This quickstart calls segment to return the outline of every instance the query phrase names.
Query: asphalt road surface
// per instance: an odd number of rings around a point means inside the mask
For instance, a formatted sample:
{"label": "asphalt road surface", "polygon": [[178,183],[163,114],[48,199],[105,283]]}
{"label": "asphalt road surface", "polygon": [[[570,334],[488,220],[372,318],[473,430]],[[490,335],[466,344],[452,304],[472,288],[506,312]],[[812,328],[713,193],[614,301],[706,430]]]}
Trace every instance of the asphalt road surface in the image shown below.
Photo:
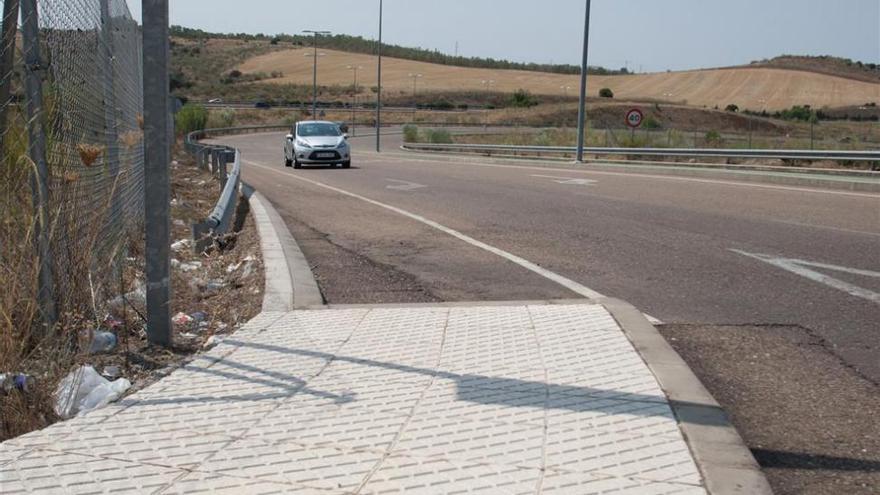
{"label": "asphalt road surface", "polygon": [[578,168],[523,161],[505,163],[473,157],[459,159],[406,153],[398,149],[399,137],[386,138],[382,155],[372,152],[374,137],[352,137],[354,158],[351,170],[319,168],[297,170],[283,167],[281,133],[230,136],[221,140],[240,149],[244,158],[244,179],[259,190],[274,204],[300,242],[329,303],[437,301],[530,300],[578,297],[598,293],[626,300],[664,322],[715,325],[782,325],[806,328],[827,340],[838,356],[876,384],[880,381],[880,208],[880,195],[740,181],[724,176],[683,177],[655,169],[593,165]]}

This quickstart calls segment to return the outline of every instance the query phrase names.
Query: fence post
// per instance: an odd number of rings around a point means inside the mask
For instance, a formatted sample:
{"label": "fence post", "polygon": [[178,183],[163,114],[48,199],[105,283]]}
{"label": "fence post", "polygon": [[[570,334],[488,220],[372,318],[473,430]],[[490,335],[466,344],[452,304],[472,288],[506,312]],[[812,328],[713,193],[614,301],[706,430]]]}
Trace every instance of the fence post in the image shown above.
{"label": "fence post", "polygon": [[10,90],[13,73],[15,46],[18,24],[19,0],[5,0],[3,7],[2,32],[0,51],[0,153],[5,161],[5,138],[8,120],[7,113],[10,103]]}
{"label": "fence post", "polygon": [[35,240],[39,261],[39,280],[38,299],[43,323],[47,332],[57,322],[54,293],[54,282],[52,254],[49,241],[49,175],[46,157],[46,143],[43,125],[44,116],[42,94],[42,77],[44,69],[40,53],[39,30],[36,0],[22,0],[21,5],[24,55],[26,79],[25,81],[27,100],[29,155],[34,164],[34,170],[31,176],[31,183],[34,210],[37,217]]}
{"label": "fence post", "polygon": [[172,342],[170,304],[170,183],[169,175],[171,126],[168,74],[169,52],[169,25],[168,0],[143,0],[142,7],[143,31],[144,136],[145,172],[145,218],[148,340],[154,344],[169,346]]}

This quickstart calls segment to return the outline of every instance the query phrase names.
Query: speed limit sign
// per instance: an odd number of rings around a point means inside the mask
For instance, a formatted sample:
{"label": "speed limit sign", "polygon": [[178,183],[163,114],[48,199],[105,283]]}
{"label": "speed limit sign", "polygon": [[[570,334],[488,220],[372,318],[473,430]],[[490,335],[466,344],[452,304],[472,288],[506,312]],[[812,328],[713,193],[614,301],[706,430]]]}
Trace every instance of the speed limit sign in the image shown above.
{"label": "speed limit sign", "polygon": [[638,109],[632,109],[627,112],[626,117],[626,125],[634,129],[640,127],[644,119],[644,115],[642,111]]}

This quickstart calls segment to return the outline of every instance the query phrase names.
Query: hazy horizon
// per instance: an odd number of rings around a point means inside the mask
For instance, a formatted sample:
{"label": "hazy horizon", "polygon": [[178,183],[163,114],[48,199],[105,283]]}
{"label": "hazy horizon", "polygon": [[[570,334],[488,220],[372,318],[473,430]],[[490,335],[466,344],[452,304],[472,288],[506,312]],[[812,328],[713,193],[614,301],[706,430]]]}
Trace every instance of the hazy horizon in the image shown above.
{"label": "hazy horizon", "polygon": [[[633,71],[653,72],[729,66],[782,55],[829,55],[880,64],[880,2],[876,0],[846,0],[847,8],[822,0],[742,0],[737,3],[699,0],[675,0],[663,3],[652,0],[629,0],[625,2],[593,1],[590,42],[590,65],[616,69],[624,66]],[[500,9],[498,3],[485,0],[437,3],[426,0],[385,0],[383,42],[438,51],[470,57],[488,57],[519,62],[580,64],[584,0],[557,0],[551,8],[523,0],[509,0]],[[259,0],[242,11],[240,2],[229,0],[191,0],[170,3],[172,24],[213,32],[230,33],[298,34],[305,29],[319,29],[371,39],[377,38],[378,1],[348,0],[325,0],[320,8],[297,12],[293,6],[306,2]],[[127,0],[136,19],[140,19],[141,0]],[[453,33],[446,26],[456,26]]]}

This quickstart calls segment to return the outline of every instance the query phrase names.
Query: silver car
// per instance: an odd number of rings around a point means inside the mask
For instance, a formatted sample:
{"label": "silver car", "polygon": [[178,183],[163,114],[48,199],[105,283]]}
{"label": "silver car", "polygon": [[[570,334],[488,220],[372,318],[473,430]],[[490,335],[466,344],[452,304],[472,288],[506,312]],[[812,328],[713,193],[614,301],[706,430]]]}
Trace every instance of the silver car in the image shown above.
{"label": "silver car", "polygon": [[347,134],[344,134],[339,125],[333,122],[323,121],[304,121],[296,123],[291,133],[286,136],[284,147],[284,158],[286,167],[301,168],[302,165],[335,165],[340,164],[345,168],[350,168],[351,162],[350,148]]}

